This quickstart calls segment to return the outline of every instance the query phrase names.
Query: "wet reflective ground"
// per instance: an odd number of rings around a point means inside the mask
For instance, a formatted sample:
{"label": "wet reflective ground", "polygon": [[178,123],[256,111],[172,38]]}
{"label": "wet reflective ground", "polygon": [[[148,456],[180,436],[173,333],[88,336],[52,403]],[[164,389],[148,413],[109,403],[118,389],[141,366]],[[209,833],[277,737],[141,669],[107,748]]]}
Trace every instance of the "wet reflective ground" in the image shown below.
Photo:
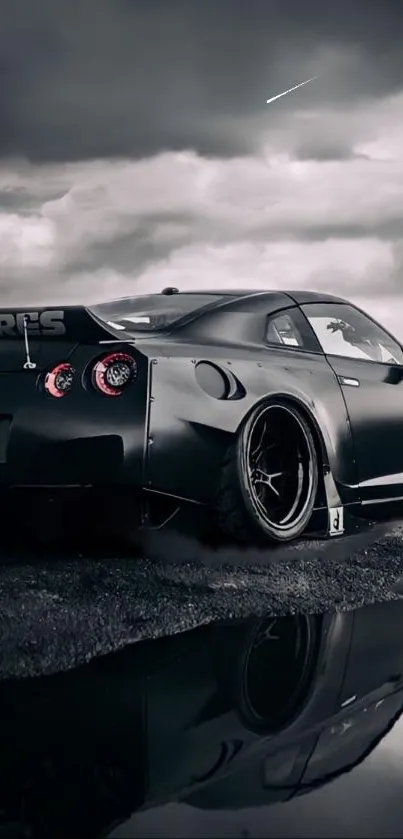
{"label": "wet reflective ground", "polygon": [[42,837],[232,836],[305,837],[403,837],[403,602],[399,599],[344,612],[276,617],[269,614],[244,618],[219,620],[173,636],[142,641],[67,672],[34,678],[3,680],[0,690],[1,722],[0,776],[2,835]]}
{"label": "wet reflective ground", "polygon": [[253,615],[313,614],[349,610],[398,597],[403,579],[403,526],[395,524],[376,528],[333,540],[305,540],[271,551],[208,547],[174,534],[156,534],[148,540],[141,557],[102,544],[94,554],[89,551],[74,554],[67,545],[64,552],[53,547],[44,554],[42,547],[34,556],[33,550],[0,556],[0,680],[45,675],[74,668],[99,656],[117,651],[132,643],[186,631],[218,620],[241,619]]}

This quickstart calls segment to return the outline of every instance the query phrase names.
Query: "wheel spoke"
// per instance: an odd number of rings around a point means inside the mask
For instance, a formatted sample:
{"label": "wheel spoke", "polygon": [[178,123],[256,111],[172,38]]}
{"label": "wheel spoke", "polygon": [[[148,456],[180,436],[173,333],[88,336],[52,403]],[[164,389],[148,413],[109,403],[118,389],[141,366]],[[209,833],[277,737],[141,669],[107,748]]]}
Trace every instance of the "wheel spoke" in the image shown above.
{"label": "wheel spoke", "polygon": [[278,497],[280,497],[280,493],[277,489],[272,483],[275,478],[282,476],[285,473],[281,471],[273,473],[267,473],[258,467],[255,471],[254,480],[255,485],[258,484],[266,486]]}
{"label": "wheel spoke", "polygon": [[[270,452],[277,447],[276,443],[273,442],[267,446],[260,448],[260,452],[258,446],[255,450],[254,456],[254,460],[256,467],[261,462],[262,458],[266,456],[268,452]],[[258,452],[257,454],[255,453]]]}
{"label": "wheel spoke", "polygon": [[262,453],[262,445],[266,432],[266,420],[263,424],[263,426],[259,441],[256,447],[251,453],[251,458],[253,458],[257,455],[258,455],[259,459]]}
{"label": "wheel spoke", "polygon": [[276,626],[278,622],[278,617],[272,619],[268,626],[264,629],[262,629],[258,636],[254,645],[255,648],[257,648],[265,642],[270,641],[277,641],[281,640],[280,635],[273,634],[273,630]]}

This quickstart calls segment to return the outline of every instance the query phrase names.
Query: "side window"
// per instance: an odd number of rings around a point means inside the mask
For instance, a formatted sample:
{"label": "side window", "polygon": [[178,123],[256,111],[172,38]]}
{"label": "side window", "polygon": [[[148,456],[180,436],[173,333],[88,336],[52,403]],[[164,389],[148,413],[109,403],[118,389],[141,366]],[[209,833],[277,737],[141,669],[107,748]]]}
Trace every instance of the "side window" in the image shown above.
{"label": "side window", "polygon": [[281,345],[303,348],[303,340],[290,314],[278,314],[268,319],[266,338],[267,342],[273,344],[283,344]]}
{"label": "side window", "polygon": [[398,343],[370,318],[349,304],[332,304],[307,304],[301,307],[308,321],[315,333],[325,354],[330,355],[341,356],[388,364],[403,364],[403,352]]}
{"label": "side window", "polygon": [[321,348],[313,331],[299,309],[297,307],[274,313],[267,318],[266,331],[266,335],[265,339],[267,344],[315,352],[322,352]]}

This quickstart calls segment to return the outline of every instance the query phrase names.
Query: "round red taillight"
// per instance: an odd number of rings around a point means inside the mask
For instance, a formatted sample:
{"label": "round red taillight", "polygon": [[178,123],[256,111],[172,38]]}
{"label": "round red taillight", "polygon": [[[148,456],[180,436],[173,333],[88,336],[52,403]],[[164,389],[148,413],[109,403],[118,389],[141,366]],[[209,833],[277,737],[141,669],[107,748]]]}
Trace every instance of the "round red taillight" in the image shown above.
{"label": "round red taillight", "polygon": [[64,363],[60,363],[46,373],[44,382],[44,386],[46,393],[53,397],[58,398],[65,396],[69,391],[73,384],[75,374],[75,370],[71,364],[66,362]]}
{"label": "round red taillight", "polygon": [[97,361],[93,369],[92,376],[92,382],[94,386],[98,391],[107,396],[119,396],[127,386],[135,379],[137,372],[137,366],[135,361],[129,354],[122,352],[112,352]]}

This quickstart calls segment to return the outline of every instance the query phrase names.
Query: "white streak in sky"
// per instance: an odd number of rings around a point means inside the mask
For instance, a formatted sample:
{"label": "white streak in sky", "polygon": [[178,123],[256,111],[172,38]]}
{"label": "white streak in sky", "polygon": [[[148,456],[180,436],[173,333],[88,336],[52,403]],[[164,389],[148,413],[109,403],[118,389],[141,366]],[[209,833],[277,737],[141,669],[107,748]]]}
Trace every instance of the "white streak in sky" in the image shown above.
{"label": "white streak in sky", "polygon": [[285,91],[274,96],[267,100],[267,104],[268,104],[276,100],[297,89],[309,83],[317,78],[318,77],[313,77],[296,85]]}

